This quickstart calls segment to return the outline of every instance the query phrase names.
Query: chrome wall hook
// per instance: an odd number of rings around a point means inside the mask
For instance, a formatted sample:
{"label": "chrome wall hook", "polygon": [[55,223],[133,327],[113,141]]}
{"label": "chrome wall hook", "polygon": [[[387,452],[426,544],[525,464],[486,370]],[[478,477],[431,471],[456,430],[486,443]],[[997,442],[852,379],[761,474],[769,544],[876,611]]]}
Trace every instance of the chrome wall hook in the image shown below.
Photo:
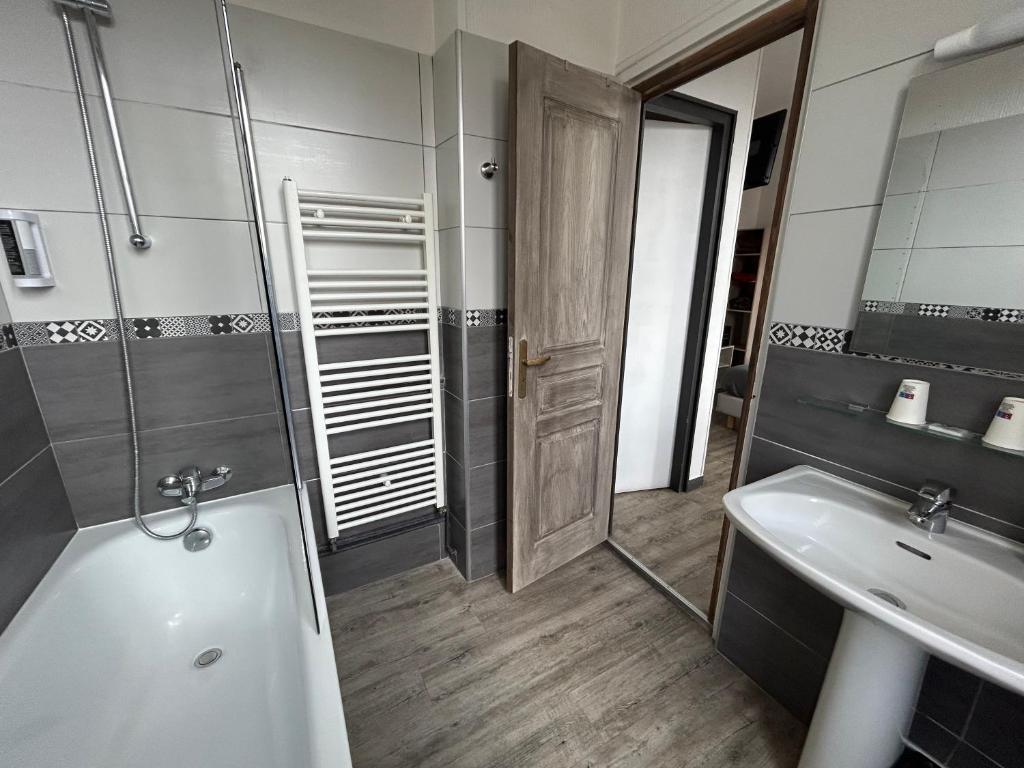
{"label": "chrome wall hook", "polygon": [[501,168],[493,157],[488,161],[483,162],[480,167],[480,172],[483,178],[488,179],[492,179]]}

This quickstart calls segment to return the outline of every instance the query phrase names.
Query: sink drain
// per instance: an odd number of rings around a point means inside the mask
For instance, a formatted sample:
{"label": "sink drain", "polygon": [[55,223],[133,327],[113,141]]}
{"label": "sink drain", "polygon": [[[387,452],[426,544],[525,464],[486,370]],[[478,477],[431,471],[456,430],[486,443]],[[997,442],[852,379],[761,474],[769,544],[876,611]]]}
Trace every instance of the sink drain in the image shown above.
{"label": "sink drain", "polygon": [[906,610],[907,606],[904,602],[890,592],[876,588],[869,588],[867,591],[884,601],[902,610]]}
{"label": "sink drain", "polygon": [[223,653],[222,649],[214,647],[203,651],[194,658],[194,666],[198,668],[203,668],[211,666],[215,663],[222,657]]}

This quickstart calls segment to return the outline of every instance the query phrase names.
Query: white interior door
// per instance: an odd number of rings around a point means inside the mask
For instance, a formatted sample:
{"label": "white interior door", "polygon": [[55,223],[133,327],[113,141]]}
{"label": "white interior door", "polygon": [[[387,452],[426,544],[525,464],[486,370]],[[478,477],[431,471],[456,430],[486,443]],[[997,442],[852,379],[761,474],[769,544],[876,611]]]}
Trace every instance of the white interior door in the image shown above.
{"label": "white interior door", "polygon": [[670,480],[686,336],[711,136],[711,127],[648,119],[644,125],[624,374],[615,492],[668,487]]}

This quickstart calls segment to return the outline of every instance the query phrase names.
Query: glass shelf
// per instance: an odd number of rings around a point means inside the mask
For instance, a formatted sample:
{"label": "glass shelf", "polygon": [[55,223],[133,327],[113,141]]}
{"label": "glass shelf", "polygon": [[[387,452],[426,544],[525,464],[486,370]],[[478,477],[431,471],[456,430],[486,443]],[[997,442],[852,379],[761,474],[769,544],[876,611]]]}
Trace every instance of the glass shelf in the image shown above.
{"label": "glass shelf", "polygon": [[961,443],[1012,456],[1024,458],[1024,451],[1007,449],[982,443],[982,434],[966,431],[962,434],[952,434],[935,429],[949,426],[931,422],[922,426],[910,425],[888,420],[887,413],[859,404],[813,397],[798,397],[797,402],[802,405],[830,411],[918,433],[933,438]]}

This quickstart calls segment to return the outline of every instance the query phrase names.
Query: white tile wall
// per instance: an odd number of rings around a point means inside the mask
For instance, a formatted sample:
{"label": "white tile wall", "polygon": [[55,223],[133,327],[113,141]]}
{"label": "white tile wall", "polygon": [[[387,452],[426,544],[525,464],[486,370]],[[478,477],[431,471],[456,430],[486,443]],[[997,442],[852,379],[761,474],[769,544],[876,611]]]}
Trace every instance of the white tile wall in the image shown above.
{"label": "white tile wall", "polygon": [[260,312],[263,301],[251,244],[248,222],[144,217],[142,223],[154,241],[150,249],[139,253],[127,243],[128,229],[126,217],[119,217],[113,231],[115,235],[115,253],[122,282],[132,288],[124,293],[124,310],[128,317]]}
{"label": "white tile wall", "polygon": [[[118,108],[126,154],[130,166],[139,213],[153,215],[202,218],[246,219],[246,211],[232,122],[230,117],[131,102],[118,102]],[[120,187],[115,177],[108,177],[107,195],[112,201],[121,199]]]}
{"label": "white tile wall", "polygon": [[231,15],[236,57],[245,65],[253,119],[414,143],[422,143],[420,100],[419,56],[414,52],[237,6]]}
{"label": "white tile wall", "polygon": [[[77,103],[73,95],[63,92],[0,82],[0,189],[0,207],[51,210],[95,211],[96,207],[81,129]],[[112,211],[124,211],[118,187],[113,187],[117,194],[108,195],[108,208]],[[104,163],[101,168],[102,178],[114,181],[116,173],[112,164]],[[89,107],[98,116],[99,103],[94,101]]]}
{"label": "white tile wall", "polygon": [[439,231],[438,258],[440,277],[439,303],[443,306],[459,308],[466,308],[463,291],[462,274],[461,229],[456,227]]}
{"label": "white tile wall", "polygon": [[433,80],[433,70],[432,57],[420,53],[418,59],[420,86],[420,101],[422,142],[425,146],[433,148],[435,144],[434,107]]}
{"label": "white tile wall", "polygon": [[852,329],[859,303],[880,206],[865,207],[790,216],[773,291],[771,316],[774,321]]}
{"label": "white tile wall", "polygon": [[[141,214],[214,218],[244,218],[245,210],[232,125],[229,117],[119,100],[116,105],[122,129],[123,141]],[[0,172],[3,176],[3,206],[50,210],[92,211],[96,209],[76,99],[71,93],[0,83]],[[124,213],[123,197],[106,133],[105,119],[99,98],[89,98],[89,108],[108,210]]]}
{"label": "white tile wall", "polygon": [[[467,226],[478,227],[506,227],[507,142],[466,135],[464,141],[465,185],[465,217]],[[499,164],[500,170],[493,178],[485,179],[480,172],[480,168],[483,163],[493,159]]]}
{"label": "white tile wall", "polygon": [[473,309],[503,309],[507,307],[506,262],[507,229],[486,229],[467,227],[465,231],[466,245],[465,249],[466,295],[466,307]]}
{"label": "white tile wall", "polygon": [[420,196],[424,191],[423,155],[421,146],[258,122],[254,127],[254,140],[257,150],[261,184],[268,221],[285,221],[280,181],[286,176],[294,179],[300,188],[369,194],[401,196]]}
{"label": "white tile wall", "polygon": [[437,50],[433,58],[434,120],[435,142],[438,146],[456,134],[458,130],[457,60],[456,50],[456,35],[451,35]]}
{"label": "white tile wall", "polygon": [[923,56],[869,73],[811,93],[796,168],[790,213],[825,210],[880,203],[884,193],[907,86],[910,78],[930,67],[929,58]]}
{"label": "white tile wall", "polygon": [[464,128],[466,133],[477,136],[498,139],[507,139],[508,67],[508,45],[467,33],[462,33]]}
{"label": "white tile wall", "polygon": [[[141,316],[249,312],[265,307],[252,249],[222,62],[215,3],[205,0],[139,0],[114,5],[115,20],[101,29],[140,211],[155,245],[143,254],[126,247],[127,225],[123,216],[114,216],[112,225],[128,314]],[[423,142],[433,143],[432,61],[416,53],[236,7],[232,10],[237,54],[245,65],[255,117],[316,126],[326,131],[277,125],[257,119],[254,129],[268,218],[284,222],[279,181],[288,174],[305,187],[416,197],[434,183],[433,149],[424,149]],[[112,311],[93,197],[58,15],[42,0],[13,0],[0,33],[0,206],[40,209],[57,273],[58,287],[30,294],[8,288],[16,320],[111,317]],[[123,209],[98,98],[90,103],[109,208],[119,214]],[[294,309],[285,227],[270,224],[270,249],[283,312]],[[353,246],[349,258],[406,266],[411,255],[400,247],[359,251]],[[76,22],[87,88],[93,89],[94,78],[81,23]],[[324,255],[313,248],[311,262]]]}
{"label": "white tile wall", "polygon": [[[15,287],[7,269],[0,269],[0,283],[9,303],[13,318],[16,322],[37,321],[57,319],[93,319],[114,317],[114,313],[102,248],[101,230],[96,213],[45,212],[40,214],[42,229],[46,242],[56,283],[54,287],[43,289],[29,289]],[[122,217],[111,217],[112,231],[120,231]],[[125,280],[125,292],[129,294],[134,287]]]}
{"label": "white tile wall", "polygon": [[[114,94],[120,99],[228,113],[229,102],[221,55],[215,3],[204,0],[133,0],[115,4],[113,20],[101,22],[100,37]],[[42,0],[7,0],[4,5],[4,19],[0,29],[0,70],[3,80],[71,91],[73,86],[60,17],[53,3]],[[71,17],[79,51],[83,80],[89,93],[98,93],[84,24],[79,14],[72,12]]]}
{"label": "white tile wall", "polygon": [[914,243],[916,248],[971,246],[1024,245],[1024,182],[1017,181],[989,185],[929,191],[926,195]]}
{"label": "white tile wall", "polygon": [[898,301],[910,255],[910,249],[900,249],[898,250],[875,250],[871,252],[862,295],[863,300],[892,301]]}
{"label": "white tile wall", "polygon": [[885,197],[883,206],[878,221],[874,244],[874,249],[894,249],[909,248],[913,246],[915,233],[925,196],[924,192],[914,194],[894,195]]}
{"label": "white tile wall", "polygon": [[[114,17],[100,32],[112,87],[117,98],[229,114],[230,102],[224,70],[217,19],[219,4],[205,0],[133,0],[112,4]],[[85,42],[84,26],[78,26],[80,46]]]}
{"label": "white tile wall", "polygon": [[923,191],[928,183],[939,138],[939,133],[930,133],[898,140],[895,148],[886,191],[889,195],[910,193]]}
{"label": "white tile wall", "polygon": [[897,0],[825,0],[821,5],[814,66],[811,77],[812,88],[816,88],[878,68],[931,50],[937,39],[1017,6],[1017,0]]}
{"label": "white tile wall", "polygon": [[988,247],[984,248],[960,248],[914,249],[911,256],[901,297],[902,302],[941,303],[1024,309],[1024,247]]}
{"label": "white tile wall", "polygon": [[986,122],[942,132],[928,188],[933,189],[949,187],[977,185],[1024,179],[1024,114]]}
{"label": "white tile wall", "polygon": [[[261,301],[247,224],[243,222],[152,217],[143,217],[143,225],[154,240],[151,248],[140,252],[128,245],[128,217],[119,214],[110,218],[114,250],[123,291],[124,311],[128,317],[233,313],[260,311]],[[9,297],[13,315],[18,322],[64,319],[108,318],[114,315],[99,225],[95,213],[44,212],[41,217],[57,285],[47,289],[24,289],[13,285],[6,270],[0,270],[4,293]]]}
{"label": "white tile wall", "polygon": [[[35,0],[4,0],[4,20],[0,27],[0,72],[4,81],[68,90],[74,87],[65,45],[64,30],[57,7],[54,3]],[[84,27],[75,27],[80,32],[76,37],[80,46],[85,44]]]}
{"label": "white tile wall", "polygon": [[436,148],[436,180],[438,192],[437,208],[438,214],[437,218],[438,228],[445,229],[461,225],[459,160],[458,137],[452,136]]}
{"label": "white tile wall", "polygon": [[1015,45],[996,52],[986,54],[970,59],[958,59],[947,62],[941,71],[914,83],[908,97],[907,108],[900,129],[901,137],[946,130],[1024,113],[1024,88],[1020,87],[1020,72],[1024,70],[1024,46]]}

